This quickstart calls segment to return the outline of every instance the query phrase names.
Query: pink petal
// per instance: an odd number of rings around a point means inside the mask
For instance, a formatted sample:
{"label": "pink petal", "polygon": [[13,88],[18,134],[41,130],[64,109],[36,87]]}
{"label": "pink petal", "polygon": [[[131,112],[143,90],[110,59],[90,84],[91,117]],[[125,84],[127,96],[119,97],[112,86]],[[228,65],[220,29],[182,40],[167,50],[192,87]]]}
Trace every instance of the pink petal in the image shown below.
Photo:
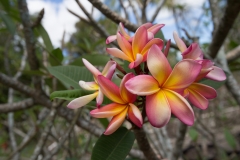
{"label": "pink petal", "polygon": [[153,26],[153,24],[149,22],[142,24],[141,27],[143,26],[147,29],[148,29]]}
{"label": "pink petal", "polygon": [[108,62],[105,66],[102,72],[102,75],[109,79],[112,79],[112,77],[115,71],[116,67],[116,65],[117,65],[115,61],[108,61]]}
{"label": "pink petal", "polygon": [[192,59],[194,60],[201,59],[202,56],[203,58],[203,53],[198,44],[197,43],[193,43],[182,53],[183,59]]}
{"label": "pink petal", "polygon": [[125,88],[126,86],[127,90],[134,94],[141,95],[150,95],[154,93],[155,93],[160,90],[158,83],[152,76],[148,75],[141,75],[134,77],[129,80],[125,83]]}
{"label": "pink petal", "polygon": [[154,25],[146,30],[149,32],[151,32],[155,35],[161,28],[165,26],[165,24],[158,24]]}
{"label": "pink petal", "polygon": [[175,92],[170,90],[164,89],[164,92],[168,101],[169,105],[171,109],[171,112],[180,120],[184,123],[188,125],[193,125],[194,121],[194,113],[191,107],[188,102],[187,102],[185,98],[184,98],[179,94]]}
{"label": "pink petal", "polygon": [[141,54],[137,54],[136,57],[135,61],[130,63],[129,66],[130,69],[132,69],[136,67],[140,64],[141,64],[141,63],[143,60],[143,56]]}
{"label": "pink petal", "polygon": [[109,36],[106,40],[106,44],[108,44],[116,40],[117,38],[117,36],[115,35],[111,35],[113,36]]}
{"label": "pink petal", "polygon": [[128,116],[131,121],[140,128],[142,127],[143,121],[142,116],[140,111],[134,104],[130,103],[129,105],[128,112]]}
{"label": "pink petal", "polygon": [[95,82],[91,82],[79,81],[79,85],[82,86],[80,87],[86,90],[99,90],[99,87],[97,83]]}
{"label": "pink petal", "polygon": [[153,40],[152,39],[154,38],[154,34],[151,32],[147,32],[147,38],[148,36],[147,41]]}
{"label": "pink petal", "polygon": [[163,83],[164,83],[170,74],[172,70],[170,65],[164,54],[162,52],[157,45],[153,45],[150,49],[148,53],[147,62],[148,67],[150,72],[154,78],[158,81],[160,87]]}
{"label": "pink petal", "polygon": [[179,49],[182,53],[186,50],[187,50],[187,48],[185,44],[182,40],[182,38],[181,40],[176,32],[173,32],[173,36],[176,43]]}
{"label": "pink petal", "polygon": [[125,84],[128,80],[134,77],[135,77],[133,73],[129,73],[125,75],[122,80],[120,86],[120,94],[123,100],[127,103],[131,103],[135,102],[135,101],[137,97],[137,96],[131,93],[126,89]]}
{"label": "pink petal", "polygon": [[192,60],[183,60],[179,62],[178,62],[174,68],[171,74],[164,84],[163,83],[163,87],[169,89],[177,91],[180,90],[184,89],[194,82],[199,73],[201,69],[201,65],[198,63]]}
{"label": "pink petal", "polygon": [[96,79],[98,75],[101,75],[101,71],[100,73],[99,70],[98,70],[90,63],[85,59],[83,57],[82,60],[87,69],[93,74]]}
{"label": "pink petal", "polygon": [[166,46],[164,50],[164,54],[167,58],[168,54],[170,47],[171,43],[171,39],[170,38],[167,42]]}
{"label": "pink petal", "polygon": [[209,86],[199,83],[194,83],[192,84],[191,84],[188,88],[195,91],[196,92],[197,92],[202,95],[206,98],[209,99],[213,99],[217,97],[217,93],[215,89]]}
{"label": "pink petal", "polygon": [[124,110],[120,113],[112,118],[105,132],[104,133],[105,135],[109,135],[116,131],[122,124],[124,121],[128,110],[127,106],[125,110]]}
{"label": "pink petal", "polygon": [[158,46],[160,50],[162,49],[164,45],[163,40],[162,40],[158,38],[155,38],[151,40],[146,44],[141,52],[142,55],[145,55],[148,51],[154,44]]}
{"label": "pink petal", "polygon": [[120,95],[118,86],[115,84],[110,80],[105,77],[100,75],[99,77],[98,75],[98,82],[101,90],[104,94],[106,96],[111,100],[114,102],[121,104],[125,104],[125,103],[122,99]]}
{"label": "pink petal", "polygon": [[99,89],[98,96],[96,98],[96,102],[97,108],[100,108],[101,103],[102,104],[104,97],[104,96],[100,88]]}
{"label": "pink petal", "polygon": [[121,49],[131,60],[132,62],[134,59],[132,51],[132,47],[130,43],[119,33],[117,33],[117,40],[118,44]]}
{"label": "pink petal", "polygon": [[95,93],[88,95],[77,98],[71,101],[67,106],[68,108],[72,109],[76,109],[81,107],[87,104],[91,101],[96,97],[97,97],[98,93],[99,92],[95,92]]}
{"label": "pink petal", "polygon": [[165,95],[163,91],[161,89],[160,91],[154,94],[150,95],[146,97],[146,113],[149,121],[152,126],[160,128],[161,127],[162,127],[168,123],[171,116],[171,112],[170,107],[167,100]]}
{"label": "pink petal", "polygon": [[124,26],[122,22],[120,22],[119,25],[118,29],[120,32],[124,37],[125,38],[129,41],[131,38],[127,33],[124,28]]}
{"label": "pink petal", "polygon": [[97,118],[106,118],[111,117],[117,115],[126,109],[127,107],[128,106],[116,103],[112,103],[110,104],[109,104],[100,108],[95,109],[90,112],[91,116]]}
{"label": "pink petal", "polygon": [[136,58],[136,55],[140,53],[141,53],[142,50],[147,43],[148,38],[147,35],[147,29],[143,26],[142,26],[138,28],[136,32],[134,37],[133,38],[132,45],[132,49],[134,58]]}
{"label": "pink petal", "polygon": [[123,52],[117,48],[106,48],[106,52],[113,56],[121,59],[126,60],[130,62],[131,62],[130,56],[129,58],[124,52]]}
{"label": "pink petal", "polygon": [[206,76],[206,78],[211,79],[217,81],[222,81],[226,80],[226,76],[224,72],[221,68],[214,66],[213,65],[213,70],[209,72]]}
{"label": "pink petal", "polygon": [[187,89],[189,90],[189,94],[188,99],[194,106],[203,110],[207,108],[209,103],[207,99],[203,96],[197,92],[193,91],[195,90]]}
{"label": "pink petal", "polygon": [[202,79],[212,70],[213,70],[213,67],[214,63],[212,61],[204,59],[205,60],[197,60],[195,61],[202,65],[202,68],[200,72],[195,81],[196,82]]}

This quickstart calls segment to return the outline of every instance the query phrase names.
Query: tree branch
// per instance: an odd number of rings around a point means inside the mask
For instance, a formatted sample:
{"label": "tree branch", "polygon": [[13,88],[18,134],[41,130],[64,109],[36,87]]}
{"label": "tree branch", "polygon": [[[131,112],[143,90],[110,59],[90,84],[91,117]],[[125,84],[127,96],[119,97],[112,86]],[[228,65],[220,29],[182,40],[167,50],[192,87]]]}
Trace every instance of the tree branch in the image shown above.
{"label": "tree branch", "polygon": [[215,58],[216,57],[219,50],[228,34],[228,33],[232,27],[235,20],[240,11],[240,1],[232,0],[228,0],[227,2],[227,6],[225,10],[224,15],[220,21],[220,22],[215,32],[213,37],[212,42],[209,47],[208,54],[213,58]]}
{"label": "tree branch", "polygon": [[240,55],[240,45],[238,46],[232,50],[227,53],[226,56],[228,62],[230,62],[236,60]]}
{"label": "tree branch", "polygon": [[29,99],[26,99],[22,101],[13,103],[1,104],[0,105],[0,113],[4,113],[13,112],[21,110],[27,109],[31,107],[35,104],[34,100],[31,98],[27,98]]}
{"label": "tree branch", "polygon": [[159,2],[158,5],[151,19],[151,23],[153,23],[158,15],[160,11],[164,4],[165,4],[166,0],[162,0],[160,4]]}
{"label": "tree branch", "polygon": [[88,0],[89,2],[103,14],[108,18],[110,19],[114,22],[118,24],[121,22],[123,23],[125,27],[129,29],[129,30],[134,32],[135,31],[137,30],[138,26],[121,17],[120,15],[115,12],[111,11],[108,7],[99,0]]}
{"label": "tree branch", "polygon": [[44,7],[39,13],[37,18],[33,24],[30,26],[33,28],[39,25],[40,24],[42,19],[44,15]]}

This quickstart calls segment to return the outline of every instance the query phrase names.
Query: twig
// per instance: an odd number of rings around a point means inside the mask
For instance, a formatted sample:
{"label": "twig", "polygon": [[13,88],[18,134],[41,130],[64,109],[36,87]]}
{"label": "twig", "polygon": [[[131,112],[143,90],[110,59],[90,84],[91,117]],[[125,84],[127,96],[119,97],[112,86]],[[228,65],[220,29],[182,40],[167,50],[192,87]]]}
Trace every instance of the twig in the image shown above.
{"label": "twig", "polygon": [[103,14],[108,18],[112,20],[114,22],[118,24],[121,22],[123,23],[125,27],[129,29],[129,30],[135,32],[138,27],[137,25],[133,24],[124,18],[123,18],[116,13],[111,10],[104,4],[99,0],[88,0],[89,2]]}
{"label": "twig", "polygon": [[123,9],[125,16],[126,19],[129,19],[129,17],[126,7],[125,8],[123,0],[121,0],[119,1],[121,6]]}
{"label": "twig", "polygon": [[151,160],[157,160],[161,159],[161,156],[160,155],[156,155],[156,154],[151,147],[148,140],[147,139],[146,133],[144,132],[143,128],[139,128],[135,126],[134,125],[133,129],[138,145],[140,149],[144,154],[144,157],[145,155],[146,159]]}
{"label": "twig", "polygon": [[147,1],[149,0],[141,0],[143,1],[142,14],[142,18],[141,16],[142,23],[146,23],[147,21],[146,13]]}
{"label": "twig", "polygon": [[224,14],[213,36],[212,43],[211,42],[208,50],[208,54],[213,58],[215,58],[224,41],[228,34],[228,33],[232,27],[233,24],[237,16],[240,11],[240,1],[232,0],[228,0],[227,2],[227,6],[225,10]]}
{"label": "twig", "polygon": [[175,145],[173,149],[172,160],[176,160],[181,156],[182,152],[183,143],[184,141],[187,130],[187,125],[186,125],[181,122],[180,121],[179,131],[178,129],[176,141]]}
{"label": "twig", "polygon": [[44,15],[44,7],[39,13],[37,18],[33,24],[31,26],[32,28],[36,27],[40,24],[42,19]]}
{"label": "twig", "polygon": [[67,8],[68,11],[75,16],[85,23],[90,24],[90,22],[76,13],[73,11]]}
{"label": "twig", "polygon": [[128,0],[129,4],[132,9],[134,15],[136,19],[138,25],[142,24],[141,23],[141,20],[134,5],[132,2],[132,0]]}
{"label": "twig", "polygon": [[165,4],[166,0],[162,0],[160,4],[159,2],[158,5],[151,19],[152,24],[153,23],[158,15],[160,11],[164,4]]}
{"label": "twig", "polygon": [[22,101],[13,103],[1,104],[0,105],[0,113],[4,113],[13,112],[21,110],[27,109],[31,107],[35,104],[33,99],[31,98],[27,98],[29,99],[26,99]]}
{"label": "twig", "polygon": [[30,159],[31,160],[36,160],[41,152],[49,135],[51,129],[53,125],[55,117],[56,117],[56,112],[57,114],[56,108],[53,108],[50,113],[48,121],[48,123],[45,127],[43,133],[41,135],[40,139],[39,139],[37,144],[34,150],[34,152]]}
{"label": "twig", "polygon": [[57,155],[57,153],[64,143],[68,137],[73,128],[75,124],[78,119],[78,118],[80,115],[82,110],[80,109],[79,108],[73,119],[69,127],[66,132],[66,133],[62,138],[58,145],[51,154],[50,154],[43,160],[50,160],[56,153]]}

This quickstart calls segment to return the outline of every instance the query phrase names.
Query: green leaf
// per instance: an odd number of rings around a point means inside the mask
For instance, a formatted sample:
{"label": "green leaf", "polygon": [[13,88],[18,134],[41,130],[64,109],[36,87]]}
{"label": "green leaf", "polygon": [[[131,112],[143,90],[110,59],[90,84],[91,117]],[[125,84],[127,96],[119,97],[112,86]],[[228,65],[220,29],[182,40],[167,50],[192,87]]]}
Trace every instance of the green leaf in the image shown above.
{"label": "green leaf", "polygon": [[69,100],[69,101],[79,97],[87,95],[92,93],[92,92],[81,89],[76,89],[72,90],[67,90],[59,91],[55,91],[50,94],[50,99],[53,100],[55,98],[67,100]]}
{"label": "green leaf", "polygon": [[193,128],[189,128],[189,131],[188,132],[192,140],[196,142],[198,138],[198,132]]}
{"label": "green leaf", "polygon": [[63,58],[62,50],[59,48],[54,49],[50,54],[50,56],[49,60],[51,65],[54,66],[61,65],[61,61],[62,63],[64,56]]}
{"label": "green leaf", "polygon": [[96,143],[93,149],[91,160],[124,160],[128,154],[131,149],[135,139],[135,137],[133,133],[125,128],[121,127],[111,135],[101,135],[101,136]]}
{"label": "green leaf", "polygon": [[227,141],[230,146],[234,149],[236,149],[237,144],[235,143],[237,142],[235,138],[230,132],[229,130],[225,128],[224,130],[224,134]]}
{"label": "green leaf", "polygon": [[6,27],[12,35],[14,35],[16,30],[15,24],[14,23],[10,17],[6,14],[4,14],[4,13],[0,11],[0,17],[3,21]]}
{"label": "green leaf", "polygon": [[55,66],[53,67],[49,67],[47,68],[49,72],[64,84],[67,88],[74,87],[75,89],[79,89],[80,88],[79,83],[80,80],[87,81],[91,81],[93,80],[93,76],[92,75],[85,67],[71,66]]}
{"label": "green leaf", "polygon": [[215,89],[217,89],[221,87],[226,81],[222,81],[218,82],[220,81],[215,81],[208,79],[203,79],[205,80],[200,81],[200,83],[213,87]]}
{"label": "green leaf", "polygon": [[41,25],[39,25],[36,27],[35,27],[38,33],[42,38],[47,51],[50,53],[54,49],[52,43],[48,34],[44,27],[40,24]]}
{"label": "green leaf", "polygon": [[100,118],[98,119],[105,129],[106,127],[107,129],[107,127],[109,123],[108,119],[106,118]]}
{"label": "green leaf", "polygon": [[163,40],[165,40],[164,34],[163,34],[162,30],[158,30],[160,31],[156,34],[155,33],[155,38],[159,38]]}
{"label": "green leaf", "polygon": [[9,4],[10,1],[5,0],[1,0],[0,2],[2,6],[3,6],[6,11],[8,11],[10,8],[10,2]]}

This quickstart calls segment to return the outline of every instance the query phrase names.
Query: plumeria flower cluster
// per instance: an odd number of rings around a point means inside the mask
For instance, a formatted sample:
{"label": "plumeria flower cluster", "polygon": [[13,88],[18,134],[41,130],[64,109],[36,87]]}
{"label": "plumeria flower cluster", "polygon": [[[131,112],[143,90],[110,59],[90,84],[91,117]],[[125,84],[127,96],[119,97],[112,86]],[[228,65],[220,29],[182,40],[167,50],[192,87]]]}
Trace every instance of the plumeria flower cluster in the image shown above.
{"label": "plumeria flower cluster", "polygon": [[[88,82],[80,81],[79,84],[83,89],[96,91],[92,94],[81,97],[75,99],[68,104],[68,107],[74,109],[84,106],[96,97],[97,107],[89,113],[94,117],[99,118],[112,118],[104,134],[107,135],[111,134],[119,128],[126,119],[138,127],[142,127],[146,115],[151,125],[158,128],[166,125],[169,121],[172,114],[187,125],[193,125],[194,121],[194,113],[191,104],[200,109],[207,109],[209,100],[215,98],[217,94],[215,89],[199,82],[204,78],[206,78],[217,81],[222,81],[226,79],[225,74],[221,68],[215,66],[211,60],[203,59],[203,53],[197,43],[192,43],[189,47],[178,37],[177,33],[173,33],[174,39],[182,55],[182,60],[172,68],[167,58],[170,42],[168,41],[165,48],[163,40],[158,38],[154,38],[155,34],[165,25],[159,24],[154,25],[150,23],[144,24],[138,28],[135,34],[131,36],[126,32],[122,23],[120,23],[117,33],[107,38],[106,43],[108,44],[116,40],[120,48],[107,48],[106,51],[113,56],[129,62],[129,67],[133,72],[127,73],[114,61],[109,61],[103,70],[102,73],[87,61],[83,58],[83,63],[93,75],[95,82]],[[116,68],[124,74],[119,87],[111,81]],[[101,107],[104,95],[110,99],[112,103]]]}

